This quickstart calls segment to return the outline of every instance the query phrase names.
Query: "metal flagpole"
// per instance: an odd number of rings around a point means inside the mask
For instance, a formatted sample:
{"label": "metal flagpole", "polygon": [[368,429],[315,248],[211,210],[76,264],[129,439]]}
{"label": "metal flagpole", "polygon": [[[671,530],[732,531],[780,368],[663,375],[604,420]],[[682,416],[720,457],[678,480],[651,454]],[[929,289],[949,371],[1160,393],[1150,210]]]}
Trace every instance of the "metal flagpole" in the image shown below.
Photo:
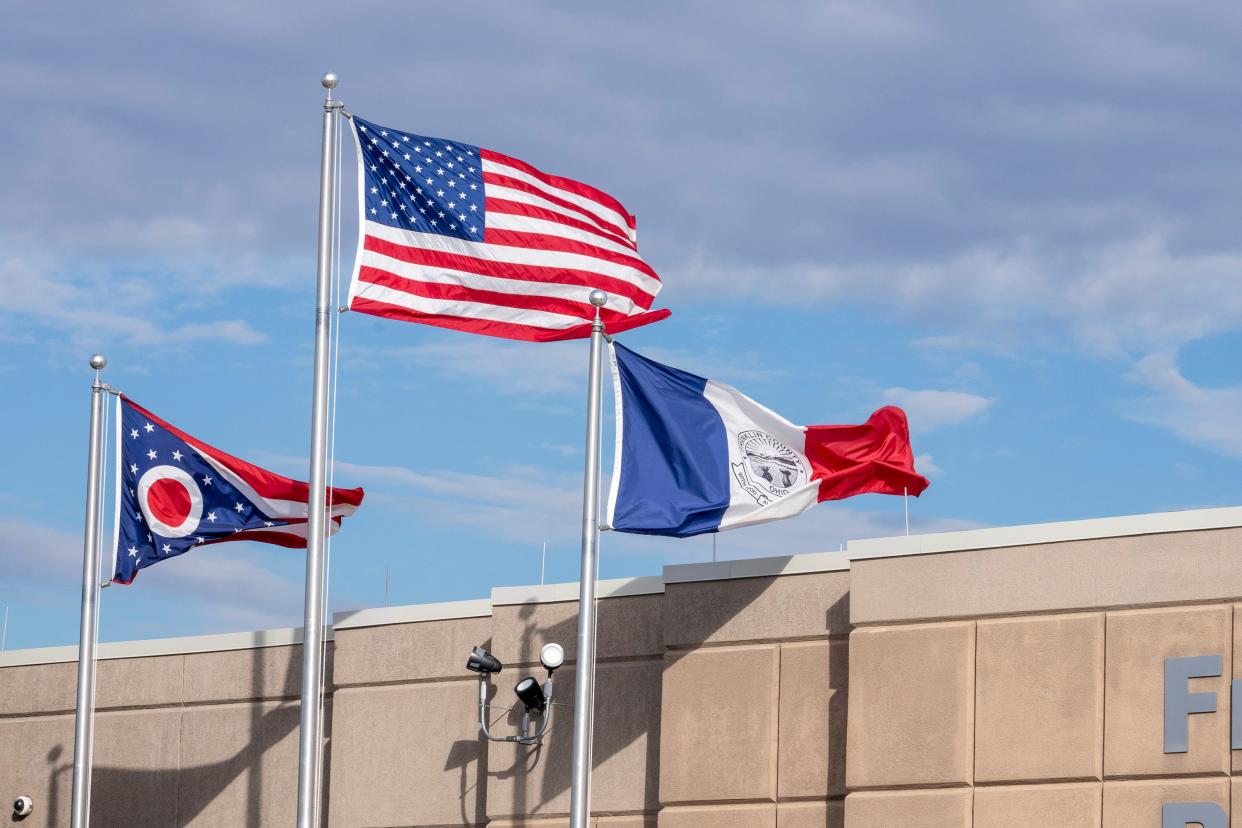
{"label": "metal flagpole", "polygon": [[594,667],[595,663],[595,591],[597,575],[599,530],[598,520],[601,437],[601,385],[604,333],[600,310],[607,301],[607,294],[600,290],[592,290],[589,299],[596,311],[591,338],[583,511],[582,542],[572,763],[570,828],[587,828],[590,811],[590,790],[592,755]]}
{"label": "metal flagpole", "polygon": [[326,526],[327,440],[329,341],[332,308],[330,283],[333,248],[334,163],[337,135],[337,115],[343,105],[331,97],[338,80],[335,74],[327,73],[320,82],[328,91],[324,106],[322,144],[312,414],[303,639],[303,675],[300,717],[297,828],[317,828],[319,821],[317,796],[320,758],[320,737],[318,703],[322,688],[321,676],[323,628],[324,539]]}
{"label": "metal flagpole", "polygon": [[101,529],[102,454],[104,387],[99,374],[108,362],[102,354],[95,354],[90,359],[90,366],[96,372],[91,388],[91,405],[84,546],[75,730],[74,759],[72,781],[71,828],[85,828],[89,825],[91,760],[93,743],[94,662],[97,637],[97,610],[100,588],[99,540]]}
{"label": "metal flagpole", "polygon": [[909,523],[908,500],[908,487],[903,487],[903,501],[905,521],[905,532],[906,536],[909,536]]}

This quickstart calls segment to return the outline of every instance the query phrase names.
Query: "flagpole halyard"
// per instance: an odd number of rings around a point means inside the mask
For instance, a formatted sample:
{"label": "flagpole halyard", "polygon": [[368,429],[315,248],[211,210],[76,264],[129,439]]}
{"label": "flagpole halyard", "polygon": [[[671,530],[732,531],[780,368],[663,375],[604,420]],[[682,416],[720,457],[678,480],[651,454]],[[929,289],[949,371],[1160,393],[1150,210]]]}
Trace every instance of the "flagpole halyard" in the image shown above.
{"label": "flagpole halyard", "polygon": [[329,374],[329,346],[333,307],[330,287],[332,266],[335,189],[334,167],[337,136],[337,115],[343,105],[331,97],[338,80],[336,74],[328,73],[320,81],[327,92],[323,117],[314,353],[313,391],[303,638],[303,675],[300,717],[297,828],[317,828],[319,821],[318,783],[320,771],[320,735],[319,699],[322,691],[324,580],[324,544],[326,525],[327,441]]}
{"label": "flagpole halyard", "polygon": [[108,362],[101,353],[90,357],[90,366],[96,372],[91,388],[91,407],[88,457],[86,509],[83,556],[83,571],[75,725],[74,757],[71,800],[71,828],[88,828],[90,816],[90,790],[91,760],[93,743],[95,659],[98,630],[98,605],[100,585],[99,541],[101,529],[101,511],[104,385],[99,374]]}
{"label": "flagpole halyard", "polygon": [[589,299],[596,310],[592,331],[589,370],[587,423],[582,535],[582,561],[581,565],[572,764],[570,828],[587,828],[590,812],[590,791],[592,756],[596,613],[595,591],[598,569],[600,456],[601,452],[601,393],[602,361],[605,333],[600,311],[607,301],[607,294],[599,289],[591,291]]}

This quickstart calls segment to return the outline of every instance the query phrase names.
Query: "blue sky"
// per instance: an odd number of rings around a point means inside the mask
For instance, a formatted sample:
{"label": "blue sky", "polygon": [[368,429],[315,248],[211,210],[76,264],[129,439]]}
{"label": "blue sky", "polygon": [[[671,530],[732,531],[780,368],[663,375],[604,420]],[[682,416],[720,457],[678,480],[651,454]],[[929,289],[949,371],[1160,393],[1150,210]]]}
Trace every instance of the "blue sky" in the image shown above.
{"label": "blue sky", "polygon": [[[640,249],[662,276],[672,319],[624,337],[639,352],[732,384],[798,423],[856,422],[887,402],[906,407],[929,491],[910,507],[913,532],[1242,504],[1242,293],[1240,96],[1242,11],[1236,3],[1040,2],[929,5],[916,3],[656,4],[479,3],[449,20],[433,5],[200,3],[11,5],[0,40],[9,118],[0,123],[6,182],[0,197],[0,371],[10,404],[0,412],[0,547],[11,649],[76,640],[90,352],[108,353],[107,380],[176,425],[230,452],[304,478],[308,443],[321,74],[336,70],[349,110],[384,124],[494,148],[608,190],[638,216]],[[538,582],[540,544],[548,542],[548,580],[576,579],[586,345],[508,343],[350,314],[342,319],[337,483],[367,487],[368,501],[335,541],[331,604],[340,609],[382,604],[387,570],[392,604],[485,597],[492,586]],[[303,558],[290,550],[240,544],[199,551],[144,571],[134,586],[104,592],[102,637],[118,640],[299,624]],[[795,520],[720,535],[721,558],[833,550],[846,540],[902,532],[901,499],[872,496],[820,506]],[[710,559],[710,541],[604,536],[602,576],[655,574],[664,563]],[[352,248],[351,199],[346,198],[346,266]]]}

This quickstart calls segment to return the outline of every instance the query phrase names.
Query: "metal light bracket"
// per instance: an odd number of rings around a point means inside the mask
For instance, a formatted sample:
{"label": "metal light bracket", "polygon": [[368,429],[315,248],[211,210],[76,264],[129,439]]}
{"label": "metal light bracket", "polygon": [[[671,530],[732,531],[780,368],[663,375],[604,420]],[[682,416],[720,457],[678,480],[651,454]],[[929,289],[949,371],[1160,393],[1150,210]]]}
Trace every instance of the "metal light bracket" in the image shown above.
{"label": "metal light bracket", "polygon": [[487,722],[489,673],[479,673],[479,716],[481,731],[487,739],[494,742],[523,744],[532,746],[541,744],[543,737],[552,724],[554,707],[554,684],[551,672],[542,687],[545,699],[545,707],[541,714],[537,729],[531,733],[532,713],[530,707],[524,710],[518,735],[502,736],[492,735]]}

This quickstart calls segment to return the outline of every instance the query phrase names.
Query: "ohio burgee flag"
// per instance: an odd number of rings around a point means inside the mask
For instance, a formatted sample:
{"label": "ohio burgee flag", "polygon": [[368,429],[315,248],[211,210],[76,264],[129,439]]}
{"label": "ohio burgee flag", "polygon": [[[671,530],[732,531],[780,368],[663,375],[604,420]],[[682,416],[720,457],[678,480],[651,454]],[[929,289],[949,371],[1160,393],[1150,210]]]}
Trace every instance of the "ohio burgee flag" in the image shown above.
{"label": "ohio burgee flag", "polygon": [[616,460],[611,483],[607,522],[616,531],[684,537],[796,516],[818,502],[871,493],[919,495],[929,482],[916,472],[905,413],[891,405],[877,410],[864,424],[798,426],[730,387],[656,362],[614,343],[611,347],[616,406]]}
{"label": "ohio burgee flag", "polygon": [[590,185],[546,173],[518,159],[469,144],[384,127],[354,116],[351,120],[359,160],[359,242],[349,294],[350,310],[508,339],[546,341],[589,337],[595,310],[587,298],[594,288],[609,294],[601,316],[610,334],[665,318],[668,310],[649,310],[662,285],[657,273],[638,254],[635,219],[615,198]]}
{"label": "ohio burgee flag", "polygon": [[[201,546],[229,541],[252,540],[293,548],[306,548],[309,485],[274,473],[231,456],[179,430],[126,397],[118,397],[115,565],[112,582],[131,584],[138,570]],[[364,490],[333,488],[329,490],[329,531],[336,532],[344,516],[353,514],[363,500]]]}

